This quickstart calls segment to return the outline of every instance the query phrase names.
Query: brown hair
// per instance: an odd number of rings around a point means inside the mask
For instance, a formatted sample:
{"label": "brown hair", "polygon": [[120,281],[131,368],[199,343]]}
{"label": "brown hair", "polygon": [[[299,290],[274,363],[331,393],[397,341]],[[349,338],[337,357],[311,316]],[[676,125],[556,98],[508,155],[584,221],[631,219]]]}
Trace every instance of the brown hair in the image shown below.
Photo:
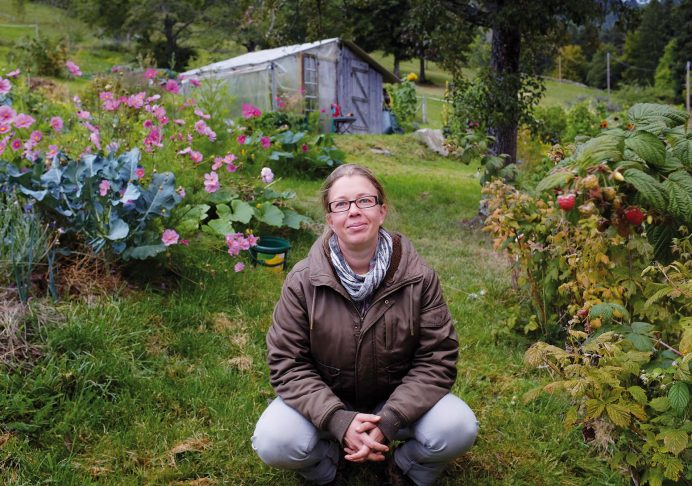
{"label": "brown hair", "polygon": [[376,190],[379,203],[384,205],[386,202],[386,198],[383,187],[372,172],[368,169],[362,166],[355,164],[346,164],[338,167],[326,178],[322,186],[321,191],[322,202],[325,213],[329,212],[329,191],[337,179],[347,176],[361,176],[366,178],[372,183]]}

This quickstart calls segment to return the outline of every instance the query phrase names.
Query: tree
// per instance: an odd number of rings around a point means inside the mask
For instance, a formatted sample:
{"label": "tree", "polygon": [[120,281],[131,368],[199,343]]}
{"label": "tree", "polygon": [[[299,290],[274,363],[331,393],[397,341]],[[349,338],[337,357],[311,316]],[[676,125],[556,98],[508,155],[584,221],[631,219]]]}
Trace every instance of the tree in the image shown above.
{"label": "tree", "polygon": [[607,56],[609,52],[611,57],[610,70],[610,82],[611,88],[615,88],[621,77],[623,66],[620,62],[616,62],[618,55],[618,50],[614,44],[606,43],[601,44],[589,63],[588,71],[586,75],[586,81],[589,86],[605,89],[607,86]]}
{"label": "tree", "polygon": [[674,55],[676,47],[676,39],[671,39],[666,46],[657,66],[654,78],[654,86],[656,89],[657,95],[668,101],[672,101],[675,97],[675,81],[673,76],[674,72]]}
{"label": "tree", "polygon": [[553,76],[560,75],[564,79],[575,81],[584,82],[587,68],[587,62],[582,50],[581,46],[571,44],[563,46],[559,49],[559,64],[553,72]]}
{"label": "tree", "polygon": [[675,11],[675,17],[677,25],[675,30],[676,46],[674,53],[674,68],[676,87],[677,101],[683,101],[685,94],[685,81],[686,61],[692,61],[692,0],[682,0]]}
{"label": "tree", "polygon": [[543,82],[538,76],[542,58],[555,52],[559,32],[570,22],[578,25],[595,16],[604,16],[607,5],[598,0],[537,2],[530,0],[445,0],[446,6],[459,17],[477,26],[492,29],[491,59],[489,68],[480,74],[487,91],[485,103],[489,115],[490,133],[495,136],[494,153],[508,155],[507,163],[516,161],[517,135],[519,122],[527,120],[543,93]]}
{"label": "tree", "polygon": [[640,26],[634,31],[628,33],[625,45],[624,61],[628,66],[622,75],[625,81],[641,85],[652,85],[658,61],[663,54],[664,48],[674,33],[672,22],[672,2],[668,0],[661,2],[653,0],[643,9]]}

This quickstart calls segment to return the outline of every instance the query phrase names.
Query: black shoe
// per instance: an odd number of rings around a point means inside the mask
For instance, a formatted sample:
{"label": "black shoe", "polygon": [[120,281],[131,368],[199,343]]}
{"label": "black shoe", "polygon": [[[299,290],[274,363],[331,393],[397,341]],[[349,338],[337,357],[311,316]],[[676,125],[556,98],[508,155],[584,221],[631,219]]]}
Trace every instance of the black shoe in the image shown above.
{"label": "black shoe", "polygon": [[415,486],[415,483],[405,475],[397,465],[393,455],[387,458],[386,466],[385,470],[389,486]]}

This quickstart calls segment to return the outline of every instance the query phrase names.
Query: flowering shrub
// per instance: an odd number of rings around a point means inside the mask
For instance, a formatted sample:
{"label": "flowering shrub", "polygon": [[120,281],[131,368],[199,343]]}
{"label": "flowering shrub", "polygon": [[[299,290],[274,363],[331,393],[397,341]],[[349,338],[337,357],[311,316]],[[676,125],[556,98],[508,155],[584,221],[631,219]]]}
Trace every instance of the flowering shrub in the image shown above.
{"label": "flowering shrub", "polygon": [[[94,77],[81,96],[74,96],[69,104],[46,96],[17,79],[0,78],[0,186],[14,187],[43,210],[43,214],[56,222],[64,233],[76,234],[96,251],[105,249],[119,258],[148,258],[177,244],[188,244],[198,230],[222,237],[234,257],[254,244],[251,236],[231,239],[226,236],[239,233],[229,224],[242,225],[243,234],[261,224],[296,227],[308,219],[289,209],[289,195],[269,191],[264,187],[275,177],[261,172],[257,164],[271,159],[277,133],[253,131],[251,121],[260,116],[260,111],[249,105],[245,111],[246,118],[229,125],[193,97],[198,81],[163,78],[157,70],[149,69],[142,73],[130,73],[120,70],[114,75]],[[82,76],[81,69],[70,60],[64,66],[74,76]],[[249,183],[239,174],[244,166],[256,174]],[[305,140],[306,151],[299,146],[296,150],[302,153],[315,149]],[[190,196],[195,203],[179,204]]]}
{"label": "flowering shrub", "polygon": [[407,77],[398,84],[394,85],[386,85],[386,89],[390,96],[392,111],[400,125],[402,127],[408,131],[412,130],[417,108],[417,101],[415,83]]}
{"label": "flowering shrub", "polygon": [[528,400],[541,391],[569,393],[575,403],[565,417],[568,426],[581,426],[585,438],[607,456],[613,467],[632,476],[638,482],[659,485],[665,480],[692,479],[689,417],[692,362],[692,318],[689,303],[692,298],[689,228],[692,224],[692,146],[686,129],[687,115],[666,106],[642,104],[631,107],[625,127],[610,128],[571,151],[555,146],[549,155],[556,165],[530,195],[496,180],[483,190],[491,196],[486,230],[493,234],[495,247],[506,249],[516,260],[518,281],[526,287],[534,312],[524,331],[540,329],[556,344],[558,336],[567,339],[564,347],[544,342],[535,343],[525,354],[525,363],[550,369],[554,382],[527,395]]}

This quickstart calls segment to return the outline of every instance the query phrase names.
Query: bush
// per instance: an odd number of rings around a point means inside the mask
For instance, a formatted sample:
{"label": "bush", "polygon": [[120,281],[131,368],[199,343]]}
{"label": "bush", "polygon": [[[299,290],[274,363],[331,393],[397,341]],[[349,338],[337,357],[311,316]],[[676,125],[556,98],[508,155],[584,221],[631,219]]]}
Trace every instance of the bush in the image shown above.
{"label": "bush", "polygon": [[65,38],[50,38],[37,37],[33,38],[24,38],[17,41],[11,50],[8,56],[8,60],[10,64],[15,65],[35,75],[59,77],[63,75],[65,64],[67,60],[67,42]]}
{"label": "bush", "polygon": [[562,141],[567,130],[567,113],[559,106],[552,106],[547,108],[537,107],[534,113],[535,124],[532,128],[532,135],[538,138],[541,142],[546,143],[555,144]]}
{"label": "bush", "polygon": [[406,131],[412,131],[417,107],[417,101],[415,83],[408,79],[404,79],[398,84],[392,85],[388,84],[384,87],[390,95],[392,111],[401,127]]}
{"label": "bush", "polygon": [[527,331],[540,329],[547,342],[537,342],[525,353],[526,364],[551,369],[553,382],[525,395],[528,401],[543,391],[569,393],[574,405],[566,412],[566,426],[580,426],[585,437],[606,456],[613,468],[644,484],[661,485],[664,479],[675,481],[692,478],[689,417],[692,362],[692,321],[689,304],[692,294],[692,243],[687,229],[692,226],[692,152],[686,128],[687,115],[664,105],[641,104],[630,108],[624,126],[613,127],[569,150],[552,151],[553,170],[537,185],[534,194],[525,193],[496,180],[483,191],[491,197],[486,229],[493,234],[496,248],[505,248],[516,260],[517,279],[529,296],[533,311]]}

